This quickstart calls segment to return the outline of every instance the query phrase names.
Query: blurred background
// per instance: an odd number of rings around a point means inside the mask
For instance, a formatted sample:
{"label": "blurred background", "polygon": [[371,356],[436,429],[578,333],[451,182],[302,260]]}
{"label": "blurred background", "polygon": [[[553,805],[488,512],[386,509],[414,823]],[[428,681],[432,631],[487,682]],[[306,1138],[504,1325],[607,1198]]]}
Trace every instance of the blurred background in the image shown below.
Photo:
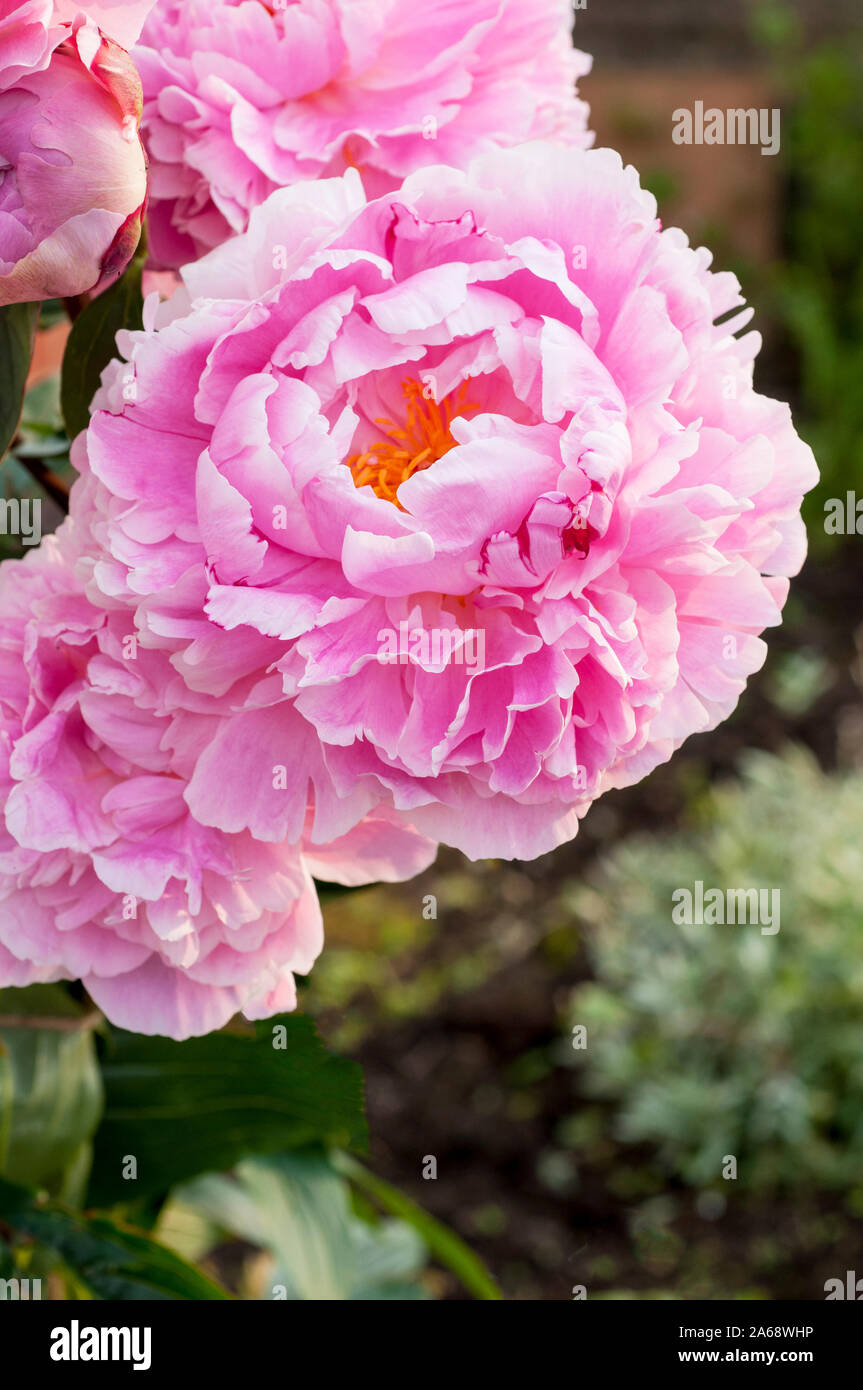
{"label": "blurred background", "polygon": [[[856,0],[812,0],[796,5],[734,0],[591,0],[577,13],[576,44],[595,55],[595,73],[582,83],[600,143],[617,147],[657,195],[661,218],[713,250],[717,267],[737,272],[765,339],[755,378],[760,391],[787,399],[822,468],[822,486],[806,500],[811,558],[793,585],[783,628],[770,634],[770,657],[731,719],[631,790],[606,796],[586,817],[576,841],[531,864],[470,863],[448,850],[420,881],[350,893],[325,905],[329,945],[306,988],[303,1001],[331,1045],[363,1062],[367,1079],[372,1167],[454,1227],[487,1261],[509,1299],[569,1299],[576,1284],[591,1298],[822,1299],[825,1281],[863,1264],[863,539],[825,533],[825,500],[863,491],[863,53]],[[670,892],[699,878],[707,884],[780,886],[782,930],[770,937],[751,927],[680,928],[670,925]],[[674,108],[781,107],[781,151],[769,158],[756,146],[677,147],[670,138]],[[466,1298],[449,1275],[429,1272],[429,1293]],[[587,1049],[573,1048],[573,1026],[587,1026]],[[737,1179],[722,1178],[724,1156],[737,1157]]]}

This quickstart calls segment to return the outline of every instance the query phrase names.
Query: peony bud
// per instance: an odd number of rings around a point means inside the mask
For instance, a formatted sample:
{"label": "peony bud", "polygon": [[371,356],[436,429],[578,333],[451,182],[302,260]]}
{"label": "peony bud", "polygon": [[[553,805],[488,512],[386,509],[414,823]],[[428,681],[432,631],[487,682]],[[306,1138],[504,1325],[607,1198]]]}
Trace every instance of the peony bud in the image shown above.
{"label": "peony bud", "polygon": [[91,5],[66,24],[64,7],[33,0],[13,10],[14,0],[0,0],[0,305],[76,295],[102,288],[121,273],[137,246],[146,198],[146,162],[138,131],[142,100],[138,73],[127,51],[94,24],[94,19],[117,19],[116,31],[128,39],[148,5]]}

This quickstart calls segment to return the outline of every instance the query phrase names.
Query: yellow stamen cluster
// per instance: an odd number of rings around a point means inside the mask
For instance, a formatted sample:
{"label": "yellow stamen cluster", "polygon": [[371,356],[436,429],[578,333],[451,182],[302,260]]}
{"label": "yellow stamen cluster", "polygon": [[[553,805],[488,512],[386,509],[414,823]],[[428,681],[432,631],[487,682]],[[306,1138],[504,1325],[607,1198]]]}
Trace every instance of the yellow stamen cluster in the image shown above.
{"label": "yellow stamen cluster", "polygon": [[478,407],[478,403],[466,401],[470,378],[466,379],[457,390],[448,395],[439,403],[427,394],[429,388],[419,381],[408,378],[402,382],[401,389],[407,404],[404,428],[385,418],[376,418],[375,423],[383,427],[387,438],[349,459],[348,463],[356,486],[370,485],[378,496],[393,503],[403,511],[396,494],[400,485],[415,473],[430,466],[456,445],[450,426],[454,418]]}

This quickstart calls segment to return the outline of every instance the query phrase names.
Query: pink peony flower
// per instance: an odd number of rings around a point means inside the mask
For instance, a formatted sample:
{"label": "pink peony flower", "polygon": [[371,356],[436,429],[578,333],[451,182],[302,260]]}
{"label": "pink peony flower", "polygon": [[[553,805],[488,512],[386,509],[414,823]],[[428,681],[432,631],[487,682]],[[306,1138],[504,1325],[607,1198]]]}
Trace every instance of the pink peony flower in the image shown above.
{"label": "pink peony flower", "polygon": [[[481,157],[466,174],[440,167],[414,173],[400,191],[366,203],[357,174],[280,190],[252,214],[249,231],[184,271],[185,287],[160,308],[151,300],[147,329],[124,337],[72,457],[86,479],[72,499],[96,541],[88,593],[94,605],[125,611],[145,651],[167,655],[183,698],[218,699],[221,716],[189,765],[185,801],[199,825],[272,843],[296,836],[312,795],[315,839],[326,843],[383,806],[469,856],[534,857],[574,835],[578,819],[605,789],[639,780],[691,735],[724,720],[766,653],[760,631],[775,623],[806,548],[799,503],[817,475],[810,449],[795,435],[788,408],[752,390],[757,334],[736,335],[748,320],[734,275],[712,273],[708,251],[691,249],[680,230],[660,230],[654,200],[614,153],[537,144]],[[276,786],[273,764],[289,769]]]}
{"label": "pink peony flower", "polygon": [[0,305],[74,295],[103,288],[124,269],[138,242],[146,192],[146,164],[137,128],[141,110],[141,85],[133,62],[118,41],[132,43],[153,0],[100,0],[79,4],[61,0],[0,0]]}
{"label": "pink peony flower", "polygon": [[443,162],[460,168],[479,153],[534,138],[553,138],[588,146],[587,106],[575,96],[575,80],[590,71],[590,58],[571,48],[573,14],[571,0],[381,0],[371,4],[340,0],[158,0],[135,54],[145,87],[144,131],[151,162],[150,248],[157,265],[174,269],[247,228],[249,212],[275,188],[359,167],[369,192],[385,192],[417,168]]}
{"label": "pink peony flower", "polygon": [[74,521],[24,559],[0,566],[0,779],[6,824],[0,831],[0,987],[79,977],[110,1020],[133,1030],[181,1038],[219,1028],[239,1009],[252,1019],[295,1007],[294,971],[307,973],[322,946],[321,914],[311,875],[350,884],[413,875],[428,864],[436,848],[386,814],[373,816],[329,846],[314,846],[302,825],[293,844],[261,843],[246,832],[227,834],[196,823],[184,798],[189,773],[220,722],[221,697],[191,691],[176,674],[166,651],[138,648],[129,610],[120,606],[93,607],[82,587],[89,568]]}

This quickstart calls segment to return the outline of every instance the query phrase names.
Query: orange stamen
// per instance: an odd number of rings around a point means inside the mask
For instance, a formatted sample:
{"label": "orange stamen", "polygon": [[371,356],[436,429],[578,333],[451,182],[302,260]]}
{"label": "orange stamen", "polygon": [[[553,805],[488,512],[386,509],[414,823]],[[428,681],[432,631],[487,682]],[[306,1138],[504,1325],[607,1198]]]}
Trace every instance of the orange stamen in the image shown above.
{"label": "orange stamen", "polygon": [[400,428],[387,418],[379,417],[374,421],[383,427],[386,438],[347,460],[356,486],[370,485],[378,496],[404,510],[396,495],[400,485],[415,473],[428,467],[457,445],[450,428],[454,417],[479,408],[479,403],[466,401],[470,377],[440,403],[426,395],[426,386],[420,382],[409,378],[402,381],[402,392],[407,404],[405,426]]}

